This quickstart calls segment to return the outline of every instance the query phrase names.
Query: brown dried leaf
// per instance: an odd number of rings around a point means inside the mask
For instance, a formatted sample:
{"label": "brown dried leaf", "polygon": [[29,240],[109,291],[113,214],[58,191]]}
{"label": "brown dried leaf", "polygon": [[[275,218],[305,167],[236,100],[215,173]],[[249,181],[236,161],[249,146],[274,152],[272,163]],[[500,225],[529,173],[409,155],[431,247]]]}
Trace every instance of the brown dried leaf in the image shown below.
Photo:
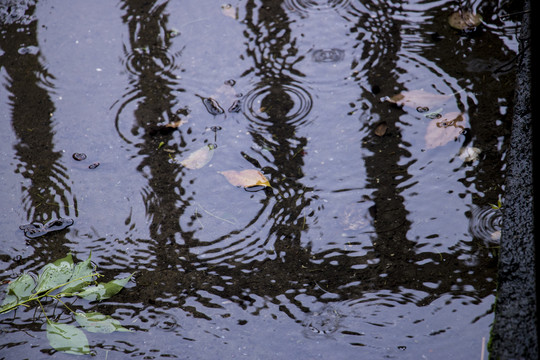
{"label": "brown dried leaf", "polygon": [[263,186],[270,187],[271,185],[267,179],[260,171],[252,169],[237,171],[233,170],[223,171],[219,173],[225,176],[229,183],[235,186],[249,187],[256,186]]}
{"label": "brown dried leaf", "polygon": [[429,107],[440,104],[449,99],[453,95],[446,95],[429,93],[422,90],[413,90],[407,91],[395,95],[389,98],[384,99],[395,104],[408,106],[413,108],[422,107]]}
{"label": "brown dried leaf", "polygon": [[384,136],[388,128],[387,124],[383,121],[377,125],[374,131],[375,134],[380,137]]}
{"label": "brown dried leaf", "polygon": [[472,31],[481,24],[483,19],[481,15],[466,11],[460,11],[450,14],[448,21],[451,27],[459,30]]}
{"label": "brown dried leaf", "polygon": [[464,129],[465,121],[464,114],[457,112],[451,112],[442,116],[441,118],[433,120],[428,124],[425,137],[426,145],[427,149],[445,145],[449,142],[455,140],[461,133]]}

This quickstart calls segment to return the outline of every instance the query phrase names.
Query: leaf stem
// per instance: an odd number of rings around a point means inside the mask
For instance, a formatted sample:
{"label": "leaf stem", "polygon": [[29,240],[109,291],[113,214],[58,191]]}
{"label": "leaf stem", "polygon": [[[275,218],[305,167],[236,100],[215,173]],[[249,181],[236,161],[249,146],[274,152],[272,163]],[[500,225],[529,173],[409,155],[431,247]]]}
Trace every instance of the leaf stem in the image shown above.
{"label": "leaf stem", "polygon": [[44,308],[40,300],[38,299],[36,299],[40,306],[45,317],[48,323],[49,322],[50,322],[49,318],[48,318]]}

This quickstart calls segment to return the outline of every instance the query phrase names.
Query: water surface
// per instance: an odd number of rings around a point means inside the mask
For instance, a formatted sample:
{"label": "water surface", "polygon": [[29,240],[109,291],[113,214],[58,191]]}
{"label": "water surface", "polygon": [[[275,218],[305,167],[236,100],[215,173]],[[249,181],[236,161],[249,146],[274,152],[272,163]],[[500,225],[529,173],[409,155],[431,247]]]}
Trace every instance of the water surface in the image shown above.
{"label": "water surface", "polygon": [[[517,26],[509,5],[471,2],[468,8],[483,15],[484,22],[476,31],[466,33],[450,28],[446,18],[459,9],[453,1],[239,1],[228,4],[214,1],[27,1],[25,13],[3,6],[0,45],[0,128],[2,240],[0,281],[8,281],[23,272],[33,272],[70,252],[81,262],[90,255],[107,279],[136,273],[122,293],[97,305],[79,299],[71,306],[108,313],[134,332],[88,335],[92,350],[99,359],[152,358],[207,359],[309,359],[390,358],[411,359],[480,358],[489,337],[496,284],[498,211],[491,207],[504,193],[505,154],[511,117]],[[2,316],[0,354],[7,358],[72,358],[51,349],[46,338],[43,314],[33,308]],[[247,190],[231,185],[219,171],[257,169],[268,178],[272,187]],[[18,225],[47,222],[60,218],[74,219],[73,226],[28,239]],[[397,105],[384,100],[397,94],[420,90],[430,95],[449,95],[434,105],[420,95],[420,106]],[[206,144],[215,147],[213,159],[201,169],[188,169],[178,162]],[[73,321],[68,311],[51,303],[45,310],[66,324]],[[482,150],[477,160],[465,161],[458,155],[468,147]],[[75,160],[73,153],[86,153],[86,160]]]}

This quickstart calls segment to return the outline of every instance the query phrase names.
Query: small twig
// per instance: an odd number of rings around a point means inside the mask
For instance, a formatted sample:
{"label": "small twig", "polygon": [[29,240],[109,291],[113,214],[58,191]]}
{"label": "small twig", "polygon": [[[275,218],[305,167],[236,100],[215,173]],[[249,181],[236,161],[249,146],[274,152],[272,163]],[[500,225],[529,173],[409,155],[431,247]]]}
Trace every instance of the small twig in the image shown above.
{"label": "small twig", "polygon": [[213,214],[205,209],[203,206],[198,203],[196,203],[204,212],[213,217],[226,222],[232,225],[236,225],[236,223],[229,220],[225,219]]}
{"label": "small twig", "polygon": [[314,282],[317,286],[319,289],[328,294],[333,294],[325,290],[315,281]]}
{"label": "small twig", "polygon": [[[527,44],[517,55],[507,62],[497,68],[493,71],[495,73],[509,71],[514,67],[516,66],[515,62],[520,61],[520,60],[523,55],[524,51],[528,49],[530,46],[530,44]],[[511,64],[512,66],[507,69],[504,69]]]}
{"label": "small twig", "polygon": [[485,349],[484,351],[485,345],[485,337],[482,337],[482,341],[481,356],[481,360],[484,360],[484,355]]}
{"label": "small twig", "polygon": [[196,207],[195,212],[195,217],[198,222],[200,225],[203,230],[204,228],[204,226],[200,220],[198,215],[199,213],[198,214],[198,210]]}
{"label": "small twig", "polygon": [[528,10],[524,10],[524,11],[517,12],[504,15],[499,16],[500,19],[516,15],[521,15],[526,13],[530,13],[532,11]]}
{"label": "small twig", "polygon": [[75,313],[66,303],[62,301],[60,297],[52,296],[53,297],[64,306],[72,313]]}

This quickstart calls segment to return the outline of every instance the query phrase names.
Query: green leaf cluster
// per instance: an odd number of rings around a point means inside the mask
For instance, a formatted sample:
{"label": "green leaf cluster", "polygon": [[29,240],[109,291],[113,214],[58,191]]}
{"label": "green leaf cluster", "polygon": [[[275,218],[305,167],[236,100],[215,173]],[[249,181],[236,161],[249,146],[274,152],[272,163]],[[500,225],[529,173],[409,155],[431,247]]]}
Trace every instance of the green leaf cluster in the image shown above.
{"label": "green leaf cluster", "polygon": [[97,333],[110,333],[116,331],[129,331],[116,320],[107,315],[96,312],[90,312],[86,313],[81,311],[73,312],[60,298],[76,296],[91,301],[99,301],[107,299],[121,291],[130,279],[132,274],[127,277],[110,281],[106,283],[98,283],[96,279],[101,276],[91,262],[91,254],[85,261],[74,264],[72,255],[68,254],[67,256],[52,263],[45,265],[40,271],[36,281],[31,275],[24,273],[9,283],[6,289],[6,294],[0,306],[0,314],[7,313],[21,306],[28,307],[31,302],[37,302],[41,307],[47,320],[47,337],[51,346],[56,350],[72,354],[90,354],[90,349],[87,338],[84,332],[76,326],[54,322],[48,319],[40,300],[45,297],[52,298],[63,304],[73,315],[78,324],[86,331]]}

